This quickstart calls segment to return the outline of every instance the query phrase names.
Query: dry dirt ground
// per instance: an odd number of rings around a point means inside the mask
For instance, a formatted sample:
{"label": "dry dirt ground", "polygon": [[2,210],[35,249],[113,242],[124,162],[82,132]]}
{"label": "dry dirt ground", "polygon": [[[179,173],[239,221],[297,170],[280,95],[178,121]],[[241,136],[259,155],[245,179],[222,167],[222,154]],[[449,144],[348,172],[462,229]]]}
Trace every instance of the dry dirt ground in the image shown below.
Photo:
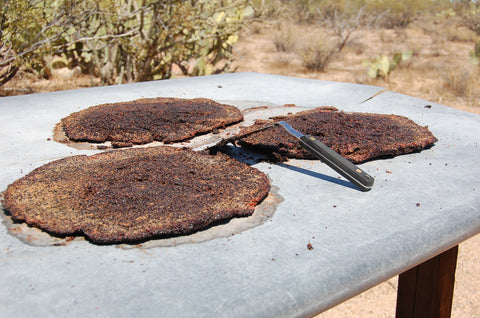
{"label": "dry dirt ground", "polygon": [[[480,113],[480,67],[471,63],[468,51],[473,50],[475,34],[469,30],[452,22],[418,21],[406,28],[394,30],[388,29],[357,29],[352,33],[348,42],[341,52],[333,55],[331,61],[323,72],[307,70],[303,65],[302,49],[318,39],[327,38],[327,44],[334,44],[337,39],[329,30],[313,25],[300,25],[292,23],[253,24],[240,38],[235,47],[234,53],[237,59],[239,72],[252,71],[317,79],[348,82],[381,86],[393,91],[472,112]],[[388,79],[372,79],[367,74],[367,69],[363,62],[374,58],[379,55],[385,55],[391,60],[395,52],[409,52],[413,54],[409,59],[401,63],[391,74]],[[275,44],[281,42],[288,48],[285,52],[277,50]]]}
{"label": "dry dirt ground", "polygon": [[[473,49],[473,36],[467,29],[448,23],[436,23],[419,21],[405,29],[394,30],[378,29],[360,29],[355,31],[344,49],[333,57],[332,61],[323,72],[308,71],[303,65],[301,53],[302,47],[317,36],[328,35],[328,30],[310,25],[282,24],[277,23],[257,25],[252,25],[240,38],[234,52],[238,61],[238,71],[243,72],[251,71],[307,78],[367,84],[381,86],[393,91],[427,100],[471,112],[480,114],[480,67],[472,64],[469,59],[469,50]],[[459,245],[459,251],[452,314],[456,318],[471,318],[480,317],[480,234]],[[394,317],[398,276],[387,281],[317,316],[316,318],[341,318],[354,317],[367,318]],[[391,58],[395,52],[401,52],[410,50],[414,53],[411,58],[392,72],[388,80],[369,78],[362,61],[371,59],[380,54],[385,54]],[[279,51],[274,44],[285,40],[290,48],[285,52]],[[335,37],[330,35],[330,39],[334,41]]]}
{"label": "dry dirt ground", "polygon": [[[302,48],[316,39],[326,36],[332,44],[337,39],[329,31],[314,25],[300,25],[289,22],[253,23],[243,32],[233,52],[237,60],[237,72],[259,72],[325,80],[340,81],[381,86],[393,91],[427,100],[471,112],[480,114],[480,67],[469,62],[469,50],[473,49],[475,35],[451,21],[430,21],[417,21],[405,29],[390,30],[382,29],[359,29],[354,32],[344,49],[334,56],[323,72],[306,70],[303,65]],[[457,268],[452,317],[459,318],[480,317],[480,234],[460,244]],[[333,318],[354,317],[367,318],[394,317],[396,299],[397,277],[395,277],[321,314],[317,318]],[[21,72],[16,78],[3,87],[2,95],[12,95],[88,87],[96,83],[87,75],[78,74],[75,70],[61,69],[55,71],[51,80],[39,79],[30,74]],[[413,53],[412,57],[403,63],[391,73],[388,79],[373,79],[368,77],[363,61],[371,59],[380,54],[385,54],[391,59],[394,53],[408,51]],[[287,44],[287,51],[281,51],[276,49],[275,42]]]}

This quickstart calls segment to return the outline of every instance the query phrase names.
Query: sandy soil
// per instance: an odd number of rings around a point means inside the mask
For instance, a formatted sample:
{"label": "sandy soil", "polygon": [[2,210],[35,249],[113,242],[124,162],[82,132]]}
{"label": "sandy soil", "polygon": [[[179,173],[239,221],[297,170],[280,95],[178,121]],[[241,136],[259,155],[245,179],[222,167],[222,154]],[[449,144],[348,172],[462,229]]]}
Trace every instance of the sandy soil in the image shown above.
{"label": "sandy soil", "polygon": [[[479,252],[480,240],[480,234],[459,245],[459,254],[457,264],[456,277],[451,317],[456,318],[474,318],[480,316],[480,256]],[[363,293],[321,314],[316,316],[316,318],[349,318],[353,317],[362,318],[385,318],[395,317],[395,311],[398,281],[398,276],[378,285]]]}
{"label": "sandy soil", "polygon": [[[335,56],[324,72],[315,72],[304,69],[300,52],[302,47],[315,35],[328,34],[326,30],[319,27],[290,24],[287,28],[292,28],[294,36],[292,48],[286,52],[278,52],[273,41],[285,32],[285,26],[277,23],[254,25],[241,36],[234,52],[238,61],[238,72],[251,71],[307,78],[367,84],[381,86],[393,91],[471,112],[480,114],[480,83],[477,78],[480,74],[480,68],[471,64],[468,58],[468,53],[473,47],[472,35],[464,28],[447,24],[437,25],[420,21],[405,29],[397,30],[376,30],[362,29],[355,31],[344,49]],[[452,315],[456,318],[471,318],[480,316],[480,234],[462,243],[459,247]],[[353,317],[368,318],[395,317],[396,296],[398,276],[397,276],[317,316],[316,318],[348,318]],[[412,49],[414,55],[392,72],[388,80],[368,78],[362,61],[374,58],[377,54],[385,54],[390,57],[396,52],[400,52]],[[463,75],[467,81],[464,94],[457,94],[462,88],[452,89],[448,82],[455,74]],[[334,41],[334,37],[330,35],[329,40]]]}
{"label": "sandy soil", "polygon": [[[480,113],[480,68],[469,61],[469,50],[473,50],[475,34],[462,27],[445,23],[436,25],[426,21],[419,21],[407,28],[398,30],[376,29],[358,29],[353,32],[346,46],[340,53],[334,54],[331,61],[323,72],[310,71],[304,67],[301,52],[303,48],[316,39],[324,37],[329,45],[338,40],[328,30],[314,25],[282,24],[276,23],[253,26],[242,35],[235,47],[234,53],[237,59],[239,72],[251,71],[316,79],[348,82],[381,86],[393,91],[472,112]],[[387,80],[370,78],[367,74],[367,67],[362,63],[384,53],[391,61],[394,53],[410,51],[414,54],[394,70]],[[290,49],[282,52],[276,49],[274,41],[293,42]],[[288,31],[293,34],[293,39],[288,40]]]}

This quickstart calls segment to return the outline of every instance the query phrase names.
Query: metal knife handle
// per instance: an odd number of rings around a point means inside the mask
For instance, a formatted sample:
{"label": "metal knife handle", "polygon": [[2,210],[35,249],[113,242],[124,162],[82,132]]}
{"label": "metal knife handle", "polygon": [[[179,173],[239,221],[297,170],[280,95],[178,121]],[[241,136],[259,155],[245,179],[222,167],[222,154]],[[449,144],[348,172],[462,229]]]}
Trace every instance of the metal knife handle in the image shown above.
{"label": "metal knife handle", "polygon": [[369,191],[373,185],[375,179],[367,173],[356,166],[348,160],[327,146],[316,139],[312,136],[308,134],[300,137],[300,144],[313,155],[329,166],[354,184],[363,191]]}

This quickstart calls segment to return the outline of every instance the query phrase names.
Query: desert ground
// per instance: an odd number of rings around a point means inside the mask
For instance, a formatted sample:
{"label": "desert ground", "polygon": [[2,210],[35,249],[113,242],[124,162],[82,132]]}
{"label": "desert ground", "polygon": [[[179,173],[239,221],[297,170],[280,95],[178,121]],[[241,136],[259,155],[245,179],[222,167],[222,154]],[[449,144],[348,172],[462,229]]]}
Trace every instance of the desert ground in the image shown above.
{"label": "desert ground", "polygon": [[[324,44],[335,43],[338,39],[330,30],[313,23],[305,24],[289,21],[267,21],[250,23],[242,32],[232,52],[236,59],[236,72],[258,72],[333,81],[340,81],[381,86],[389,90],[474,113],[480,114],[480,67],[471,63],[469,59],[469,50],[473,50],[475,34],[453,20],[445,19],[431,19],[418,19],[405,28],[396,29],[369,28],[365,27],[354,29],[343,50],[332,55],[329,64],[322,71],[306,69],[303,53],[308,44],[324,38]],[[480,234],[460,244],[457,268],[452,317],[461,318],[471,318],[480,316]],[[393,278],[317,316],[317,318],[344,317],[395,317],[397,277]],[[85,74],[80,74],[77,70],[57,69],[49,79],[40,79],[27,72],[21,72],[1,89],[1,95],[13,95],[88,87],[99,82]],[[373,78],[368,76],[365,62],[383,54],[391,60],[395,52],[408,52],[412,55],[407,60],[403,61],[386,77]]]}
{"label": "desert ground", "polygon": [[[359,28],[353,31],[343,50],[333,55],[330,62],[324,71],[314,71],[306,69],[303,65],[302,51],[319,38],[328,38],[327,45],[339,40],[328,29],[310,24],[306,25],[289,22],[253,25],[243,33],[235,48],[234,53],[237,59],[239,72],[252,71],[324,80],[339,81],[381,86],[393,91],[476,113],[480,113],[480,66],[471,64],[468,51],[473,49],[475,33],[452,21],[419,20],[403,29]],[[387,79],[369,77],[364,61],[371,60],[380,55],[386,55],[390,60],[396,52],[407,52],[411,52],[411,57],[400,63]],[[282,51],[277,48],[278,43],[287,48]]]}

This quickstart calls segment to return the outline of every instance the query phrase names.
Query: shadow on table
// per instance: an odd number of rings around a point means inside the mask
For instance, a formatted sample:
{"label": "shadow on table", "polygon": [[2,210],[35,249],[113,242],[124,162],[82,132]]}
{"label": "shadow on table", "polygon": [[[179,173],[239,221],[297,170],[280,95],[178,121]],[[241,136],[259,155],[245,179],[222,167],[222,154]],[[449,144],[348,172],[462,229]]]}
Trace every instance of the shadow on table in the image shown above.
{"label": "shadow on table", "polygon": [[282,164],[278,164],[278,166],[294,171],[300,173],[316,178],[329,182],[360,191],[354,184],[346,180],[340,179],[336,177],[330,176],[320,173],[299,167],[290,165],[285,163],[280,163]]}
{"label": "shadow on table", "polygon": [[[270,161],[266,154],[249,149],[243,149],[242,147],[232,146],[225,146],[221,148],[221,152],[226,154],[233,158],[249,165],[253,165],[259,162],[264,161]],[[290,165],[286,163],[274,163],[277,165],[284,168],[300,173],[345,187],[360,191],[354,184],[346,180],[316,172],[296,166]]]}

